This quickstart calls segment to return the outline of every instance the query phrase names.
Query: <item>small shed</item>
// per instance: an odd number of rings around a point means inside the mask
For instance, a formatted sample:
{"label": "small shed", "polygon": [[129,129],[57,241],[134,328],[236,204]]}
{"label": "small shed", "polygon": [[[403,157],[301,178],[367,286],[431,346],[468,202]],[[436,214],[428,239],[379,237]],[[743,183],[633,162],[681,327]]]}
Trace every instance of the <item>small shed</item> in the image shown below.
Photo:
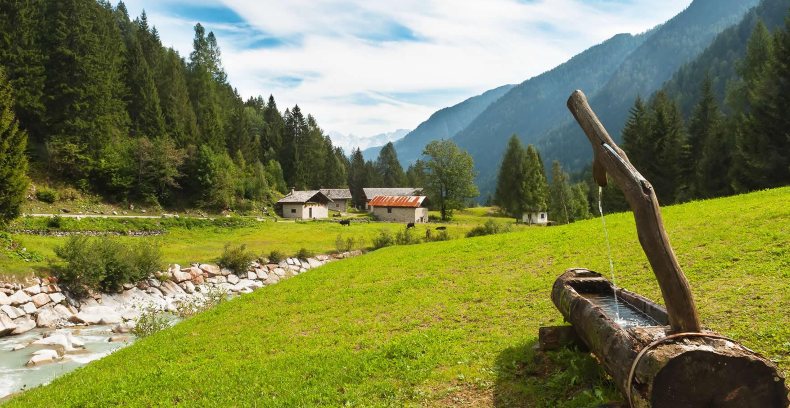
{"label": "small shed", "polygon": [[364,199],[365,201],[365,210],[370,210],[370,202],[374,197],[381,196],[401,197],[414,196],[419,196],[422,192],[421,188],[404,187],[406,188],[363,188]]}
{"label": "small shed", "polygon": [[535,225],[548,225],[548,217],[547,212],[529,212],[527,213],[523,213],[522,218],[522,222],[526,224]]}
{"label": "small shed", "polygon": [[351,193],[349,189],[323,189],[318,190],[332,200],[332,202],[329,206],[330,210],[341,212],[348,212],[349,204],[352,199]]}
{"label": "small shed", "polygon": [[428,221],[428,209],[422,206],[426,198],[425,196],[376,196],[371,199],[369,203],[369,207],[371,211],[379,220],[384,221],[407,223],[423,223]]}
{"label": "small shed", "polygon": [[328,205],[334,201],[318,190],[300,191],[293,190],[288,194],[277,202],[277,207],[282,218],[306,219],[323,219],[328,217]]}

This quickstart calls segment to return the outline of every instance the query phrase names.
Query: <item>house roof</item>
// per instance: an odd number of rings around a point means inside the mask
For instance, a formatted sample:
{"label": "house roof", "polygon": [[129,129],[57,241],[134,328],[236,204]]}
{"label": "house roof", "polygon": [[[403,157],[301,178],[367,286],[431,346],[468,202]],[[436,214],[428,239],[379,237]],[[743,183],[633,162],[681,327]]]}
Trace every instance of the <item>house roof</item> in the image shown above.
{"label": "house roof", "polygon": [[376,196],[370,201],[369,205],[375,207],[392,207],[415,208],[420,207],[426,198],[425,196],[385,196]]}
{"label": "house roof", "polygon": [[349,189],[322,189],[318,190],[332,200],[349,200],[353,198]]}
{"label": "house roof", "polygon": [[363,188],[363,192],[366,198],[369,200],[377,196],[414,196],[422,192],[422,188],[412,188]]}
{"label": "house roof", "polygon": [[[310,190],[308,191],[293,191],[278,201],[277,203],[299,203],[316,202],[320,202],[322,198],[326,201],[334,201],[323,193],[319,190]],[[315,199],[317,196],[318,200]]]}

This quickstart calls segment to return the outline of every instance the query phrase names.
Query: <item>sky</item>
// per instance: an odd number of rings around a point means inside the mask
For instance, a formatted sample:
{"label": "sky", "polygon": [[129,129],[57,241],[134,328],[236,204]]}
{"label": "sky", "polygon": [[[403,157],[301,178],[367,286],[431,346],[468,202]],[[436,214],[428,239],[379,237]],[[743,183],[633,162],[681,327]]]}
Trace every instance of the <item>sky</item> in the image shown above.
{"label": "sky", "polygon": [[399,129],[413,129],[434,112],[501,85],[519,83],[559,65],[574,55],[619,33],[641,33],[671,18],[689,5],[691,0],[286,0],[125,0],[128,9],[133,18],[145,10],[150,24],[155,25],[165,46],[171,46],[185,56],[191,52],[194,26],[198,21],[216,34],[229,81],[243,97],[274,94],[280,110],[298,104],[303,112],[311,113],[325,131],[357,136],[354,140]]}

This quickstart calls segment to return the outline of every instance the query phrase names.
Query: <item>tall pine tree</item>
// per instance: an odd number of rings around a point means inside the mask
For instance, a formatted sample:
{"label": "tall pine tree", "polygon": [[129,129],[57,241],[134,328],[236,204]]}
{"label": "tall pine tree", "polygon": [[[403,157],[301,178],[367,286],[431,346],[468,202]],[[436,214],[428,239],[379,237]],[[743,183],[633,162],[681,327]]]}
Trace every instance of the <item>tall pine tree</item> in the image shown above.
{"label": "tall pine tree", "polygon": [[6,77],[4,70],[0,67],[0,226],[5,224],[19,215],[21,206],[23,202],[28,184],[26,173],[27,167],[27,159],[25,152],[27,137],[26,133],[21,129],[13,111],[14,103],[13,93],[9,82]]}
{"label": "tall pine tree", "polygon": [[399,187],[403,186],[405,179],[405,175],[396,153],[393,143],[389,141],[381,150],[376,161],[376,169],[382,179],[381,187]]}
{"label": "tall pine tree", "polygon": [[514,134],[510,138],[505,152],[500,167],[494,199],[494,203],[506,212],[506,213],[519,219],[523,213],[527,210],[525,206],[526,200],[525,183],[526,167],[526,153],[518,137]]}

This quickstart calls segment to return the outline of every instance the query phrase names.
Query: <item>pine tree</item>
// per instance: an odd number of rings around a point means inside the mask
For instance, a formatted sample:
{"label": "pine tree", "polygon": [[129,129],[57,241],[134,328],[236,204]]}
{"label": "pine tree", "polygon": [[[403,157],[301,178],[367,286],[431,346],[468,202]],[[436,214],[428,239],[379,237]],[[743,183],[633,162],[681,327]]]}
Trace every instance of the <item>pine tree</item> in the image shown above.
{"label": "pine tree", "polygon": [[183,147],[191,144],[196,145],[198,141],[197,119],[191,103],[187,82],[187,73],[184,61],[174,49],[170,48],[164,52],[157,74],[157,86],[165,127],[178,146]]}
{"label": "pine tree", "polygon": [[525,192],[524,208],[526,213],[535,213],[547,210],[549,198],[548,184],[545,175],[544,166],[537,149],[532,145],[528,145],[525,156],[524,192]]}
{"label": "pine tree", "polygon": [[127,41],[126,76],[127,87],[129,91],[127,108],[131,121],[130,131],[133,136],[140,136],[157,137],[165,134],[164,118],[161,110],[160,101],[153,75],[143,54],[142,47],[133,32]]}
{"label": "pine tree", "polygon": [[469,153],[460,149],[456,144],[449,140],[431,141],[425,148],[423,154],[427,157],[426,168],[426,184],[425,188],[431,201],[438,207],[443,221],[450,218],[454,210],[465,208],[468,200],[477,196],[479,192],[474,182],[475,175],[473,159]]}
{"label": "pine tree", "polygon": [[405,174],[398,159],[396,151],[392,142],[388,142],[381,150],[376,161],[376,168],[382,179],[381,187],[399,187],[403,186],[405,179]]}
{"label": "pine tree", "polygon": [[425,162],[419,159],[412,164],[407,168],[406,174],[406,183],[409,187],[418,188],[424,188],[425,184]]}
{"label": "pine tree", "polygon": [[13,109],[15,103],[11,86],[6,77],[4,70],[0,67],[0,226],[5,224],[19,215],[28,185],[28,180],[26,175],[27,167],[27,158],[25,154],[27,139],[26,133],[19,128],[19,123],[16,118]]}
{"label": "pine tree", "polygon": [[352,196],[353,205],[357,208],[364,208],[365,204],[365,198],[363,188],[368,187],[367,173],[366,170],[365,161],[360,149],[358,148],[352,151],[348,173],[348,183]]}
{"label": "pine tree", "polygon": [[494,203],[505,211],[506,213],[519,219],[525,211],[526,196],[524,179],[526,174],[526,153],[518,137],[514,134],[510,138],[500,167],[494,199]]}
{"label": "pine tree", "polygon": [[568,174],[564,172],[558,161],[553,161],[552,166],[552,181],[549,190],[550,194],[549,207],[549,218],[559,223],[565,224],[571,222],[574,218],[574,209],[572,203],[574,197],[568,181]]}
{"label": "pine tree", "polygon": [[195,37],[193,41],[193,50],[190,55],[189,70],[189,88],[192,105],[196,115],[201,144],[208,144],[215,152],[225,148],[225,143],[219,98],[218,86],[215,79],[217,75],[216,58],[207,38],[204,27],[199,23],[195,27]]}
{"label": "pine tree", "polygon": [[666,93],[659,91],[651,103],[651,108],[653,117],[651,130],[647,144],[653,149],[652,159],[645,165],[643,174],[652,184],[660,201],[665,204],[673,203],[688,198],[686,191],[686,181],[684,177],[684,157],[687,157],[685,129],[682,118],[676,103],[668,97]]}
{"label": "pine tree", "polygon": [[572,197],[570,201],[571,203],[570,210],[572,215],[571,221],[575,221],[587,219],[592,217],[590,210],[590,205],[588,199],[588,195],[589,193],[587,183],[580,182],[575,184],[571,188],[571,193]]}
{"label": "pine tree", "polygon": [[627,154],[630,162],[639,168],[648,163],[653,157],[654,152],[651,147],[646,144],[651,130],[650,114],[641,97],[637,96],[633,107],[631,108],[629,117],[622,132],[623,148]]}
{"label": "pine tree", "polygon": [[728,193],[729,180],[726,176],[729,166],[729,151],[731,147],[725,137],[722,126],[723,119],[714,95],[710,79],[706,78],[702,86],[700,101],[695,108],[689,124],[689,156],[686,162],[693,165],[688,173],[691,197],[713,197],[723,195]]}

